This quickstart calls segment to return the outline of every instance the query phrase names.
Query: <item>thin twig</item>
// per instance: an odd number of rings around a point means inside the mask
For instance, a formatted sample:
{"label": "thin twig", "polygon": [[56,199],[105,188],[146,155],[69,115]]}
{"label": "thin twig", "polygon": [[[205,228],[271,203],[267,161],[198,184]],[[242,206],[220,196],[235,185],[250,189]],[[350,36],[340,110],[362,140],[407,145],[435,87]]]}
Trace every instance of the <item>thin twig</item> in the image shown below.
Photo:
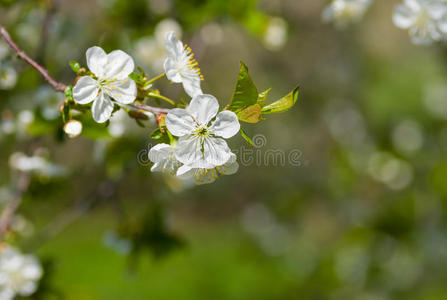
{"label": "thin twig", "polygon": [[155,114],[160,114],[164,113],[167,114],[170,110],[171,109],[164,108],[160,108],[156,107],[148,106],[144,104],[138,103],[129,103],[131,104],[127,104],[126,106],[133,109],[141,110],[154,113]]}
{"label": "thin twig", "polygon": [[51,86],[54,90],[63,92],[68,87],[63,83],[59,82],[54,79],[49,75],[47,70],[32,59],[24,52],[22,51],[12,39],[9,34],[4,27],[0,24],[0,34],[3,38],[13,50],[19,58],[23,59],[26,62],[38,71]]}
{"label": "thin twig", "polygon": [[29,175],[25,173],[20,173],[17,183],[16,189],[11,200],[4,209],[0,218],[0,242],[3,241],[6,231],[7,231],[13,216],[15,212],[19,206],[21,201],[24,194],[28,188],[30,180]]}

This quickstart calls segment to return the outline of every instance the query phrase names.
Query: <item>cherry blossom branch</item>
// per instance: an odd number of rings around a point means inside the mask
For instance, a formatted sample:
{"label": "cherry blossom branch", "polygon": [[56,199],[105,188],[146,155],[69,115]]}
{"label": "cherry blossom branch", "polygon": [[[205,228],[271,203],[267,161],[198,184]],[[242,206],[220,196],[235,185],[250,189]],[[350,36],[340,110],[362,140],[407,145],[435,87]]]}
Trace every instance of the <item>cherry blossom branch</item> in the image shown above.
{"label": "cherry blossom branch", "polygon": [[64,83],[58,82],[49,75],[47,70],[32,59],[23,51],[22,51],[12,39],[9,34],[4,27],[0,24],[0,34],[3,38],[13,50],[19,58],[23,59],[27,63],[37,70],[52,87],[55,91],[59,91],[63,92],[68,87]]}
{"label": "cherry blossom branch", "polygon": [[23,195],[28,188],[30,180],[29,174],[24,173],[20,173],[15,191],[11,200],[4,209],[0,218],[0,242],[3,241],[6,232],[9,226],[13,216],[18,208],[21,202]]}
{"label": "cherry blossom branch", "polygon": [[[0,34],[3,38],[14,51],[18,57],[22,59],[38,71],[44,78],[52,87],[55,91],[64,92],[68,86],[63,83],[59,82],[54,79],[49,75],[47,70],[42,66],[29,57],[24,51],[19,48],[17,44],[13,41],[11,37],[5,28],[0,24]],[[126,106],[130,107],[129,108],[151,112],[155,114],[168,113],[169,109],[154,107],[138,103],[132,103]],[[162,74],[158,76],[155,78],[159,79],[165,76],[165,74]],[[156,97],[161,98],[161,95]],[[168,101],[164,99],[162,100]]]}

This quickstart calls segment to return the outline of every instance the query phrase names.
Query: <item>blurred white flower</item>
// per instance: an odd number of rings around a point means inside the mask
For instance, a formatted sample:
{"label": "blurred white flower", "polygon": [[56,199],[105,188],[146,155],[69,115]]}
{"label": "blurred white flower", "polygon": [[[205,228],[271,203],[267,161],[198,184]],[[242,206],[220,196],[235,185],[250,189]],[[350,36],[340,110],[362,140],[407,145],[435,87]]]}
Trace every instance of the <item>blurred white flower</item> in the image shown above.
{"label": "blurred white flower", "polygon": [[390,189],[397,190],[401,190],[405,188],[412,182],[413,178],[413,167],[407,162],[394,157],[394,156],[389,153],[383,152],[376,152],[369,158],[368,163],[368,172],[374,179],[383,183],[387,185]]}
{"label": "blurred white flower", "polygon": [[49,120],[53,120],[59,117],[60,115],[59,107],[61,103],[65,100],[63,93],[55,93],[50,87],[46,86],[41,86],[37,91],[35,95],[37,104],[41,112],[44,119]]}
{"label": "blurred white flower", "polygon": [[88,67],[97,78],[96,80],[89,76],[84,76],[80,78],[73,89],[73,97],[75,101],[80,104],[87,104],[93,101],[92,110],[92,114],[95,121],[99,123],[104,123],[109,119],[113,111],[114,105],[113,99],[122,104],[127,104],[131,103],[135,100],[137,93],[136,83],[127,76],[134,71],[134,63],[132,58],[127,54],[119,49],[106,54],[102,48],[95,46],[88,49],[86,53]]}
{"label": "blurred white flower", "polygon": [[429,113],[431,113],[435,117],[441,119],[447,119],[447,97],[444,96],[447,94],[447,82],[435,82],[428,85],[425,90],[424,102],[425,106]]}
{"label": "blurred white flower", "polygon": [[174,35],[179,39],[181,39],[182,35],[182,29],[178,22],[173,19],[167,18],[161,21],[155,26],[154,35],[158,45],[163,45],[165,42],[166,37],[170,32],[174,32]]}
{"label": "blurred white flower", "polygon": [[194,59],[194,55],[191,50],[186,44],[185,47],[181,41],[177,40],[174,32],[171,32],[166,35],[166,48],[168,52],[168,58],[164,61],[164,66],[167,78],[173,82],[178,83],[182,83],[187,94],[192,97],[202,94],[202,91],[200,85],[200,81],[203,80],[197,61]]}
{"label": "blurred white flower", "polygon": [[337,252],[335,258],[335,269],[336,273],[340,280],[347,284],[355,286],[359,288],[363,287],[366,279],[370,258],[367,252],[367,248],[360,245],[350,245],[341,248]]}
{"label": "blurred white flower", "polygon": [[164,71],[164,62],[166,58],[167,52],[165,46],[165,36],[169,31],[173,31],[178,38],[181,38],[182,34],[182,30],[180,25],[176,21],[172,19],[164,19],[156,26],[154,34],[155,37],[150,36],[144,37],[138,40],[135,45],[135,55],[138,61],[142,64],[147,66],[156,73],[160,73]]}
{"label": "blurred white flower", "polygon": [[423,134],[422,130],[420,126],[417,122],[409,120],[403,121],[393,128],[392,135],[392,141],[395,148],[399,151],[404,154],[410,154],[420,150],[423,144]]}
{"label": "blurred white flower", "polygon": [[175,157],[175,148],[167,144],[160,143],[150,149],[149,153],[149,157],[150,161],[154,163],[151,169],[152,172],[161,172],[165,173],[166,172],[171,175],[175,175],[177,171],[181,164]]}
{"label": "blurred white flower", "polygon": [[9,46],[2,40],[0,40],[0,62],[6,57],[8,56],[9,52]]}
{"label": "blurred white flower", "polygon": [[371,0],[333,0],[323,11],[322,16],[323,22],[333,22],[337,27],[342,28],[346,27],[348,24],[357,22],[361,20],[373,1]]}
{"label": "blurred white flower", "polygon": [[287,24],[285,20],[279,17],[275,17],[270,19],[267,27],[264,34],[264,43],[266,48],[270,50],[275,51],[279,50],[284,47],[287,41],[287,37],[288,33]]}
{"label": "blurred white flower", "polygon": [[24,297],[29,296],[37,290],[39,279],[42,277],[43,271],[38,259],[31,255],[24,255],[15,249],[7,246],[0,249],[0,300],[12,300],[17,294]]}
{"label": "blurred white flower", "polygon": [[43,157],[36,155],[32,156],[28,156],[20,152],[14,152],[10,157],[9,161],[11,168],[15,169],[22,172],[31,173],[46,177],[64,177],[67,173],[67,169],[61,166],[52,163]]}
{"label": "blurred white flower", "polygon": [[196,184],[205,184],[212,183],[219,177],[223,175],[230,175],[235,174],[238,170],[239,166],[236,160],[237,158],[235,154],[231,153],[230,159],[224,164],[213,168],[208,169],[204,168],[192,168],[186,165],[180,167],[177,172],[177,176],[183,179],[187,179],[192,178]]}
{"label": "blurred white flower", "polygon": [[108,231],[104,233],[103,238],[103,242],[106,247],[116,252],[121,255],[125,255],[129,254],[133,247],[131,241],[128,239],[123,238],[118,235],[115,231]]}
{"label": "blurred white flower", "polygon": [[135,45],[135,55],[137,60],[140,64],[145,65],[151,68],[154,72],[159,73],[164,72],[164,61],[166,57],[166,51],[165,47],[158,44],[155,38],[148,36],[150,37],[144,37],[138,40]]}
{"label": "blurred white flower", "polygon": [[[187,109],[176,108],[171,110],[166,117],[166,126],[172,135],[179,137],[175,151],[176,159],[192,168],[203,168],[210,169],[224,164],[231,158],[231,151],[224,139],[230,138],[237,134],[240,128],[239,122],[235,113],[230,111],[223,111],[218,114],[219,106],[218,101],[213,95],[196,95],[191,101]],[[212,123],[212,119],[215,119]]]}
{"label": "blurred white flower", "polygon": [[445,1],[441,0],[404,0],[403,4],[396,6],[393,16],[394,24],[398,27],[404,29],[409,29],[409,33],[414,44],[429,44],[435,41],[438,41],[447,35],[447,5]]}
{"label": "blurred white flower", "polygon": [[160,15],[168,13],[172,6],[172,0],[148,0],[149,2],[149,7],[150,11],[156,14]]}
{"label": "blurred white flower", "polygon": [[214,45],[218,44],[222,42],[224,33],[222,27],[222,26],[217,23],[213,22],[212,22],[202,27],[201,32],[200,32],[203,42],[209,45]]}
{"label": "blurred white flower", "polygon": [[[134,119],[130,118],[127,112],[123,110],[118,110],[120,111],[115,112],[111,118],[109,123],[108,130],[111,136],[116,138],[124,136],[124,135],[129,136],[135,136],[146,133],[144,129],[137,124]],[[148,120],[143,122],[150,124],[155,124],[155,115],[150,112],[143,112],[148,118]]]}
{"label": "blurred white flower", "polygon": [[77,120],[70,120],[65,124],[63,128],[65,133],[71,138],[74,138],[80,135],[83,127],[81,122]]}
{"label": "blurred white flower", "polygon": [[13,68],[9,66],[5,65],[6,66],[0,66],[0,89],[5,89],[3,90],[11,89],[16,85],[18,76],[16,70]]}

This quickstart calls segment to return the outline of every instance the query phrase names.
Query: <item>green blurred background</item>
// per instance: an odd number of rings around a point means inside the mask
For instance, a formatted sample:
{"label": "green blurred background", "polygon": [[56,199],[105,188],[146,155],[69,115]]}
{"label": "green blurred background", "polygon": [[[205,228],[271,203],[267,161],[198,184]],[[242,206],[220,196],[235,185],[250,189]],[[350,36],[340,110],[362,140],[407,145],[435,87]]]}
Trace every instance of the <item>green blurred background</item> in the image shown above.
{"label": "green blurred background", "polygon": [[[73,139],[65,138],[57,108],[63,97],[52,92],[35,71],[9,54],[1,62],[2,68],[11,67],[18,73],[17,83],[11,88],[0,90],[1,129],[0,138],[0,206],[8,201],[8,190],[15,180],[9,166],[11,153],[19,152],[43,155],[66,170],[65,176],[34,176],[16,219],[16,232],[8,238],[26,252],[36,253],[44,263],[45,275],[33,299],[238,299],[242,300],[335,299],[381,300],[386,299],[447,299],[447,158],[447,49],[441,45],[418,47],[411,44],[407,33],[394,27],[391,16],[397,1],[377,0],[361,22],[341,31],[321,22],[321,13],[328,0],[56,0],[52,1],[0,0],[0,21],[24,50],[46,66],[54,77],[68,84],[75,79],[67,61],[75,60],[85,65],[84,53],[89,46],[98,45],[108,52],[119,48],[132,55],[137,63],[152,77],[162,72],[164,32],[173,28],[194,51],[205,79],[202,84],[204,92],[216,95],[222,107],[229,102],[236,82],[240,59],[248,65],[252,77],[261,91],[271,87],[270,101],[286,94],[297,84],[301,86],[298,104],[289,112],[272,116],[256,125],[242,124],[249,136],[263,134],[262,145],[252,148],[254,157],[272,150],[298,154],[293,164],[287,159],[284,166],[273,159],[240,167],[238,174],[223,177],[212,185],[192,186],[151,172],[144,152],[152,142],[148,134],[156,127],[148,121],[143,129],[124,116],[116,116],[107,129],[85,116],[83,136]],[[167,96],[177,99],[186,97],[180,86],[165,82],[157,85]],[[248,148],[239,135],[229,142],[233,149]]]}

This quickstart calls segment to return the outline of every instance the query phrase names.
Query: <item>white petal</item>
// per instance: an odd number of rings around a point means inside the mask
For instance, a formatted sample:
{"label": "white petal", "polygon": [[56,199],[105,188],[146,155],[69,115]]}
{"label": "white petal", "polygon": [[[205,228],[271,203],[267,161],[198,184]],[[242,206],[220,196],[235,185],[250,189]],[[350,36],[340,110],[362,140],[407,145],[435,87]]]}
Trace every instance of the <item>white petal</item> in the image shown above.
{"label": "white petal", "polygon": [[167,33],[166,38],[166,48],[169,54],[174,58],[175,58],[179,57],[182,53],[183,49],[183,45],[181,41],[177,41],[175,34],[172,30],[171,32]]}
{"label": "white petal", "polygon": [[176,176],[180,178],[181,179],[187,179],[193,176],[195,171],[196,170],[186,165],[182,165],[177,171],[177,172]]}
{"label": "white petal", "polygon": [[410,9],[415,12],[419,12],[421,9],[421,5],[419,0],[404,0],[404,5],[408,7]]}
{"label": "white petal", "polygon": [[74,101],[80,104],[87,104],[94,100],[98,95],[99,88],[97,86],[97,82],[92,77],[88,76],[84,76],[80,78],[76,84],[73,89],[73,97]]}
{"label": "white petal", "polygon": [[444,16],[446,12],[447,8],[447,6],[445,2],[437,1],[427,2],[426,8],[428,13],[432,19],[436,20]]}
{"label": "white petal", "polygon": [[134,62],[131,56],[121,50],[115,50],[108,54],[107,57],[108,61],[105,67],[105,72],[104,74],[105,78],[116,79],[114,78],[123,80],[127,78],[129,74],[133,72],[134,68]]}
{"label": "white petal", "polygon": [[199,124],[208,124],[211,119],[217,114],[219,107],[218,101],[215,97],[211,95],[204,94],[200,95],[194,97],[191,101],[189,106],[187,110],[194,118]]}
{"label": "white petal", "polygon": [[197,136],[190,135],[186,135],[179,138],[177,142],[177,145],[175,149],[175,156],[177,160],[184,164],[194,168],[201,167],[207,167],[209,166],[204,159],[203,153],[201,152],[202,148],[200,140]]}
{"label": "white petal", "polygon": [[176,108],[169,111],[167,115],[165,120],[167,128],[172,135],[180,137],[189,134],[194,131],[195,125],[194,121],[192,117],[185,109]]}
{"label": "white petal", "polygon": [[154,164],[151,168],[151,172],[162,172],[163,170],[164,163],[162,162],[156,162],[158,163],[154,163]]}
{"label": "white petal", "polygon": [[174,150],[171,146],[167,144],[161,143],[162,144],[158,144],[150,149],[148,156],[151,161],[151,162],[156,163],[160,162],[166,159],[169,159],[171,155],[172,155]]}
{"label": "white petal", "polygon": [[86,52],[86,58],[88,67],[92,73],[93,72],[97,77],[102,77],[104,73],[104,68],[107,62],[107,55],[103,49],[97,46],[96,46],[89,48]]}
{"label": "white petal", "polygon": [[233,112],[229,111],[223,111],[216,115],[216,120],[212,124],[209,129],[212,133],[218,136],[225,138],[230,138],[236,134],[240,130],[240,126],[237,115]]}
{"label": "white petal", "polygon": [[175,62],[172,58],[166,58],[165,62],[164,63],[164,67],[166,75],[166,76],[169,80],[173,82],[178,83],[182,82],[182,78],[179,72]]}
{"label": "white petal", "polygon": [[96,122],[101,123],[103,123],[107,121],[110,117],[113,111],[114,106],[112,101],[108,98],[108,96],[101,92],[99,96],[93,103],[92,108],[92,112],[93,118]]}
{"label": "white petal", "polygon": [[393,17],[393,21],[396,26],[400,28],[406,29],[413,25],[416,21],[417,19],[417,15],[406,6],[402,5],[397,5],[394,11]]}
{"label": "white petal", "polygon": [[190,97],[195,97],[203,94],[200,84],[201,84],[201,80],[199,74],[196,75],[198,76],[183,78],[182,80],[185,91]]}
{"label": "white petal", "polygon": [[444,38],[447,33],[447,14],[446,14],[438,20],[437,24],[439,29],[444,35]]}
{"label": "white petal", "polygon": [[233,153],[231,153],[228,162],[221,166],[217,166],[216,168],[219,173],[225,175],[230,175],[235,174],[238,170],[239,166],[236,160],[237,156]]}
{"label": "white petal", "polygon": [[110,97],[111,97],[118,102],[119,102],[123,104],[127,104],[132,103],[135,99],[137,95],[137,90],[136,83],[132,80],[128,78],[125,79],[113,82],[109,84],[110,89],[109,87],[108,93]]}
{"label": "white petal", "polygon": [[224,139],[218,138],[206,138],[203,143],[203,153],[204,159],[208,165],[200,166],[201,167],[209,168],[209,166],[219,166],[225,164],[230,159],[231,153],[230,149]]}

